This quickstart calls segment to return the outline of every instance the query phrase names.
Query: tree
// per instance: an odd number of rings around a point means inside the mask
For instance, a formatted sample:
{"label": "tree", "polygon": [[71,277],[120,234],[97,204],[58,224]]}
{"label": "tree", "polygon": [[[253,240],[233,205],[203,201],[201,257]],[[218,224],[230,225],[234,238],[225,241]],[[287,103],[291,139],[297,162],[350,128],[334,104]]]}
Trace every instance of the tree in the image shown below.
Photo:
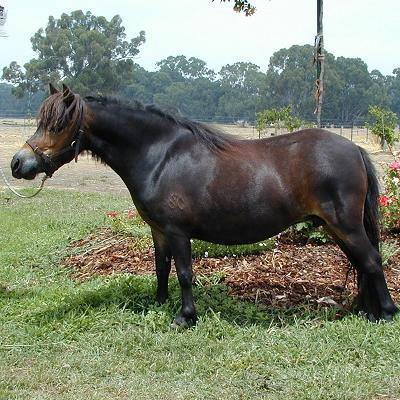
{"label": "tree", "polygon": [[315,106],[313,95],[315,88],[315,74],[314,69],[311,63],[314,49],[311,45],[295,45],[287,49],[282,49],[274,53],[270,59],[267,74],[267,108],[279,108],[291,105],[293,112],[297,115],[301,115],[308,119],[312,119]]}
{"label": "tree", "polygon": [[237,62],[233,64],[228,64],[222,67],[219,73],[220,77],[220,82],[222,86],[244,90],[247,93],[255,95],[259,95],[259,90],[261,82],[265,79],[265,75],[260,71],[260,67],[252,63],[248,62]]}
{"label": "tree", "polygon": [[368,91],[372,85],[372,81],[366,63],[359,58],[352,58],[338,57],[335,62],[335,69],[339,79],[334,89],[330,94],[337,97],[340,101],[339,107],[336,113],[339,117],[341,121],[348,122],[352,122],[356,119],[367,114],[369,102],[368,95]]}
{"label": "tree", "polygon": [[[376,70],[369,73],[366,63],[358,58],[335,57],[331,53],[325,52],[325,72],[324,85],[326,89],[324,97],[324,111],[323,116],[325,121],[336,120],[337,123],[352,123],[359,118],[366,118],[369,104],[374,104],[387,107],[395,96],[395,77],[385,77]],[[281,49],[273,54],[270,60],[267,75],[267,85],[265,97],[265,108],[278,108],[291,105],[294,114],[311,121],[314,117],[315,103],[312,95],[315,91],[315,76],[314,69],[310,61],[313,53],[313,47],[309,45],[300,46],[294,45],[287,49]]]}
{"label": "tree", "polygon": [[31,96],[25,96],[20,98],[16,98],[12,93],[13,86],[5,83],[0,83],[0,117],[14,117],[31,116],[35,115],[37,110],[42,102],[44,94],[43,92],[38,92]]}
{"label": "tree", "polygon": [[397,68],[393,70],[393,76],[390,76],[386,77],[387,81],[388,93],[391,105],[391,108],[398,116],[400,119],[400,68]]}
{"label": "tree", "polygon": [[146,103],[155,103],[154,95],[161,93],[164,93],[166,88],[170,86],[173,82],[169,75],[161,71],[151,72],[148,71],[136,64],[133,73],[132,82],[122,88],[121,94],[125,97],[137,100]]}
{"label": "tree", "polygon": [[146,103],[155,103],[166,108],[176,108],[186,115],[195,118],[209,118],[214,115],[218,99],[219,91],[218,85],[215,81],[215,73],[207,67],[205,62],[197,58],[193,57],[187,58],[181,54],[177,56],[171,56],[158,62],[159,71],[149,72],[138,66],[136,66],[133,76],[133,82],[125,87],[122,92],[126,98],[134,98]]}
{"label": "tree", "polygon": [[188,60],[183,54],[178,56],[171,56],[158,62],[157,65],[160,71],[168,74],[173,81],[183,81],[186,79],[192,79],[205,78],[211,80],[211,81],[215,79],[215,72],[207,68],[206,63],[202,60],[191,56]]}
{"label": "tree", "polygon": [[206,120],[214,117],[217,102],[219,94],[218,89],[218,84],[205,78],[199,78],[195,80],[189,80],[182,82],[178,81],[165,88],[164,92],[155,94],[154,97],[154,102],[163,107],[173,107],[180,111],[183,114],[189,117],[199,119]]}
{"label": "tree", "polygon": [[369,74],[370,78],[370,86],[367,90],[366,95],[368,99],[369,104],[377,105],[383,108],[390,108],[390,103],[391,103],[389,95],[389,77],[384,76],[380,71],[376,70],[372,70]]}
{"label": "tree", "polygon": [[233,64],[229,64],[222,67],[219,73],[220,78],[219,81],[222,95],[219,100],[218,109],[218,115],[235,117],[249,119],[253,119],[255,111],[261,107],[262,95],[265,85],[266,78],[265,74],[260,71],[260,67],[252,63],[246,62],[238,62]]}
{"label": "tree", "polygon": [[39,29],[31,39],[33,50],[37,53],[37,57],[24,65],[24,71],[15,61],[3,69],[3,79],[16,85],[14,92],[18,97],[28,90],[35,91],[51,81],[56,83],[62,81],[74,87],[76,91],[85,94],[101,89],[108,93],[117,93],[123,85],[131,80],[134,67],[133,59],[139,52],[139,46],[145,42],[145,34],[142,30],[138,36],[129,41],[125,40],[126,36],[121,18],[117,15],[109,21],[103,16],[98,17],[88,12],[84,14],[80,9],[68,15],[63,13],[58,20],[50,15],[46,29]]}

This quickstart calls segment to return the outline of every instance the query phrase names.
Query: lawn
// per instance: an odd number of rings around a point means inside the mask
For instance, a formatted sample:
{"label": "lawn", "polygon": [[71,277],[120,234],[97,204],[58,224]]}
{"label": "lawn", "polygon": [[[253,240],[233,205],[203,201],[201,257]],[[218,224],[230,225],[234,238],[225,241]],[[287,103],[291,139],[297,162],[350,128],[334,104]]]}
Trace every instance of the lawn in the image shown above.
{"label": "lawn", "polygon": [[170,323],[179,306],[180,295],[176,279],[172,280],[171,300],[161,307],[154,301],[155,277],[118,274],[108,277],[99,276],[80,282],[72,279],[72,271],[60,266],[60,261],[73,250],[67,246],[73,240],[82,238],[95,229],[106,224],[105,212],[109,210],[124,210],[130,206],[129,199],[108,195],[46,190],[33,200],[7,199],[4,193],[0,197],[0,399],[144,399],[400,399],[400,318],[392,323],[370,323],[359,317],[348,316],[340,320],[332,320],[330,311],[312,311],[304,307],[289,312],[277,309],[264,309],[229,296],[224,285],[210,285],[194,289],[200,319],[197,325],[185,331],[171,331]]}

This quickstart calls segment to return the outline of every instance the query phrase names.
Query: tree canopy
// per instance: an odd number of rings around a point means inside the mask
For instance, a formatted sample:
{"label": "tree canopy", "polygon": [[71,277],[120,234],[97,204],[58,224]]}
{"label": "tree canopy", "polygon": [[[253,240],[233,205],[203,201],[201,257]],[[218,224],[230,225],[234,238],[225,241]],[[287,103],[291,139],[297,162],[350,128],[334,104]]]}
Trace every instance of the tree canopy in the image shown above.
{"label": "tree canopy", "polygon": [[121,18],[117,14],[109,21],[103,16],[98,17],[89,12],[83,13],[80,9],[68,15],[63,13],[59,19],[50,16],[46,28],[38,30],[31,39],[33,49],[38,56],[24,65],[24,71],[15,61],[3,69],[3,78],[15,84],[14,93],[19,97],[27,90],[36,91],[50,81],[55,82],[63,81],[74,87],[75,90],[85,94],[100,88],[106,92],[117,93],[121,88],[122,84],[130,81],[134,68],[133,58],[139,53],[139,46],[145,42],[145,34],[142,30],[137,37],[127,40]]}
{"label": "tree canopy", "polygon": [[[163,107],[177,109],[191,118],[213,121],[255,120],[257,112],[267,109],[280,109],[290,106],[292,115],[307,121],[314,121],[315,72],[312,62],[315,47],[308,45],[296,45],[276,51],[270,58],[267,70],[263,71],[256,64],[240,61],[222,66],[219,71],[214,71],[202,59],[180,55],[171,55],[157,62],[157,71],[148,71],[133,61],[145,39],[145,33],[141,31],[136,38],[127,40],[120,16],[115,16],[110,20],[77,10],[68,15],[64,14],[58,19],[50,17],[47,27],[39,30],[32,38],[32,45],[38,56],[21,68],[15,61],[3,69],[3,78],[12,84],[1,86],[0,112],[4,114],[14,109],[27,110],[28,102],[25,98],[18,102],[11,98],[11,90],[18,96],[37,91],[31,109],[36,109],[43,94],[40,90],[50,81],[56,84],[62,80],[80,94],[114,94],[148,103],[156,103]],[[394,70],[392,75],[385,76],[376,70],[369,72],[366,63],[358,58],[337,57],[326,51],[325,62],[326,66],[325,83],[326,89],[322,118],[323,122],[349,124],[359,121],[364,122],[368,117],[368,107],[372,105],[388,108],[400,116],[400,67]]]}

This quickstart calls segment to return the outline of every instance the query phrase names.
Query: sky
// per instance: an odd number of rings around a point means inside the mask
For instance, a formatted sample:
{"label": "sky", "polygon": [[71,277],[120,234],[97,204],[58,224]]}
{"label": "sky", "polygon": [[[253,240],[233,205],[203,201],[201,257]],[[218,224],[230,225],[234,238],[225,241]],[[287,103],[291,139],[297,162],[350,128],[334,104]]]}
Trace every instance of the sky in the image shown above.
{"label": "sky", "polygon": [[[16,60],[21,66],[35,56],[29,40],[39,28],[46,26],[49,14],[58,17],[63,13],[79,9],[110,18],[116,14],[121,15],[128,39],[137,36],[140,30],[146,31],[146,41],[135,61],[148,70],[155,70],[157,61],[172,55],[183,55],[203,59],[216,73],[224,65],[240,61],[256,63],[266,72],[270,56],[279,49],[293,45],[313,44],[316,31],[316,0],[253,0],[258,12],[250,18],[232,11],[232,3],[222,3],[218,0],[117,0],[71,0],[67,2],[54,0],[0,0],[0,4],[6,3],[8,7],[8,18],[5,27],[8,37],[0,37],[0,68]],[[384,74],[391,74],[394,68],[400,67],[400,0],[324,0],[324,37],[326,49],[336,56],[359,57],[367,63],[369,70],[377,69]]]}

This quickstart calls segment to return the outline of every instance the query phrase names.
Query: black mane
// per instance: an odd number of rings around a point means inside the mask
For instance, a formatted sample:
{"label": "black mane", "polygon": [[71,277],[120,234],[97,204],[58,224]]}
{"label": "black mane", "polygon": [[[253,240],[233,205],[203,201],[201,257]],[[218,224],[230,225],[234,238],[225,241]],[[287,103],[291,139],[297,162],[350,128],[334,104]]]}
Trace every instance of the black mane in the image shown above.
{"label": "black mane", "polygon": [[167,121],[176,126],[179,126],[192,132],[198,140],[205,144],[212,150],[223,150],[230,146],[233,142],[237,140],[234,136],[226,133],[210,125],[189,119],[183,116],[178,110],[170,111],[164,110],[153,104],[149,104],[145,105],[137,100],[129,101],[114,97],[104,96],[95,97],[89,96],[84,99],[89,102],[98,102],[105,106],[110,105],[116,106],[121,109],[133,111],[143,111],[151,116],[160,118],[162,120]]}

